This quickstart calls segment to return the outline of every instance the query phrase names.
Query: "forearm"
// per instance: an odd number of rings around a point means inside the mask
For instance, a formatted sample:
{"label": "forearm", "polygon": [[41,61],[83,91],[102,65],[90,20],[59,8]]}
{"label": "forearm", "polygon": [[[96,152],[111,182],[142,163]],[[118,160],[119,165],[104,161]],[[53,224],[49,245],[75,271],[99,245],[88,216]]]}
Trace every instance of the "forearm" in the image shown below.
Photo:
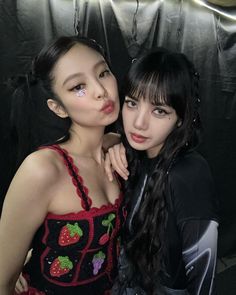
{"label": "forearm", "polygon": [[103,142],[102,147],[105,152],[107,152],[109,148],[113,147],[115,145],[120,143],[121,142],[121,138],[120,134],[111,132],[107,133],[103,136]]}
{"label": "forearm", "polygon": [[183,227],[182,235],[183,237],[183,258],[185,265],[187,281],[187,287],[189,294],[194,295],[206,295],[215,294],[215,272],[216,268],[217,248],[217,229],[218,225],[217,222],[208,220],[199,221],[188,221]]}

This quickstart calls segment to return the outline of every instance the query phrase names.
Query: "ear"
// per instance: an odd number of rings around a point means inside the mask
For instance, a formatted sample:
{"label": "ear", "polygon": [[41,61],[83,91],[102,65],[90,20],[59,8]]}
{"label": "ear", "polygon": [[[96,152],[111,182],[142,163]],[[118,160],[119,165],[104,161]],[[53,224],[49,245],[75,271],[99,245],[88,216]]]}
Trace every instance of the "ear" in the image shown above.
{"label": "ear", "polygon": [[47,102],[47,104],[50,110],[56,114],[58,116],[62,118],[64,118],[68,117],[68,114],[64,107],[58,102],[56,100],[52,99],[48,99]]}

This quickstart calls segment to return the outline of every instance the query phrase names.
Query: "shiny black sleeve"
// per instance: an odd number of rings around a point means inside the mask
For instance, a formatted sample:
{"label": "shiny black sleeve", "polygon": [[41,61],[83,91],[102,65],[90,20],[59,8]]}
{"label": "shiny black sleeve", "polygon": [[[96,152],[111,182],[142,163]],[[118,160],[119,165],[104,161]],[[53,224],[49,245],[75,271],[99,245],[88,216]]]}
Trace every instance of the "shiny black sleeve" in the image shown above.
{"label": "shiny black sleeve", "polygon": [[188,220],[179,225],[180,234],[182,239],[182,255],[185,266],[186,275],[187,279],[187,289],[190,295],[207,295],[216,294],[215,279],[217,252],[218,222],[211,220]]}
{"label": "shiny black sleeve", "polygon": [[215,289],[215,273],[217,253],[218,221],[218,200],[211,172],[207,162],[200,154],[195,152],[184,155],[173,169],[171,181],[173,211],[175,216],[182,246],[182,256],[185,267],[185,271],[187,279],[187,288],[190,295],[205,295],[216,294]]}

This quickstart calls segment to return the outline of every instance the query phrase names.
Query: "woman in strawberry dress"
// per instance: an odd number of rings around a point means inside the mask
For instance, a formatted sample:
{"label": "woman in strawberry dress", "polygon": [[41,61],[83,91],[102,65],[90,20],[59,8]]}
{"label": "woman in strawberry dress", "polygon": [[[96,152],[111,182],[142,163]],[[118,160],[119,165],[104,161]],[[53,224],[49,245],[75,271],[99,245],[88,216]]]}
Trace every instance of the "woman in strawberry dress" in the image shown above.
{"label": "woman in strawberry dress", "polygon": [[[5,198],[0,225],[0,250],[1,256],[0,295],[13,295],[15,284],[21,270],[29,288],[22,294],[39,295],[109,294],[114,280],[117,275],[117,260],[120,230],[125,214],[123,207],[120,186],[116,179],[110,183],[105,175],[102,145],[105,127],[117,120],[119,109],[119,100],[116,80],[107,63],[101,48],[95,41],[80,37],[61,37],[41,51],[32,64],[32,72],[19,86],[15,94],[17,111],[13,113],[18,122],[16,126],[19,132],[27,130],[40,118],[46,120],[47,115],[60,120],[61,135],[50,143],[42,144],[25,158],[13,179]],[[31,259],[23,266],[27,253],[32,248]],[[44,102],[44,109],[37,108],[41,98]],[[40,127],[37,134],[33,134],[34,138],[40,135]],[[23,139],[19,136],[19,146]]]}

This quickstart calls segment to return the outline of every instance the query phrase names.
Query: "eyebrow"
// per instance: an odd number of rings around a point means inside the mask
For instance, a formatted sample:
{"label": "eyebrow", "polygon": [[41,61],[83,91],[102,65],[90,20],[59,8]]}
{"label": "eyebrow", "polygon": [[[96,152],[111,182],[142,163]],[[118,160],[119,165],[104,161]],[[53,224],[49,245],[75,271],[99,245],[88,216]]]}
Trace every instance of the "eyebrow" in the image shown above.
{"label": "eyebrow", "polygon": [[[163,107],[168,106],[164,103],[158,102],[157,104],[153,103],[150,103],[154,106],[158,106]],[[131,95],[127,95],[129,98],[137,102],[141,99],[138,99],[135,97]]]}
{"label": "eyebrow", "polygon": [[[62,85],[64,86],[68,81],[75,78],[80,77],[84,75],[83,73],[77,72],[79,73],[75,73],[68,76],[64,81]],[[105,61],[106,60],[101,60],[97,62],[93,67],[93,69],[95,69],[99,67],[100,65],[107,64]]]}
{"label": "eyebrow", "polygon": [[131,95],[127,95],[127,97],[137,102],[140,100],[135,97]]}

